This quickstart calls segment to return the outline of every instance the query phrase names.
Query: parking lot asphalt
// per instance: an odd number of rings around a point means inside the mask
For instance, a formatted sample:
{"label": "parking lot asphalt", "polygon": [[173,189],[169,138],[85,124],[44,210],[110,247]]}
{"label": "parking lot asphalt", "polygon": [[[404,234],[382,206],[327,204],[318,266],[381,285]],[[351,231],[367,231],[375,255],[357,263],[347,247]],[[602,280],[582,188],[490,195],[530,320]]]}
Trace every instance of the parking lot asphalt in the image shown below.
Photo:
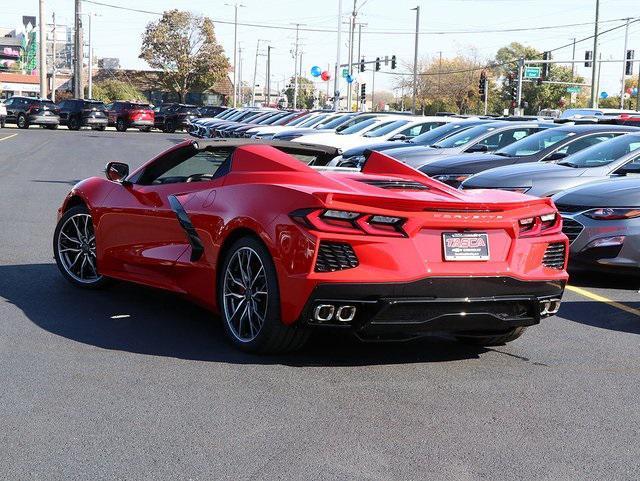
{"label": "parking lot asphalt", "polygon": [[101,174],[105,162],[120,159],[133,167],[184,138],[184,134],[106,132],[0,128],[0,464],[0,480],[162,479],[227,480],[306,479],[310,480],[635,479],[640,478],[640,279],[598,274],[573,276],[559,315],[544,320],[513,343],[487,350],[437,338],[405,344],[361,344],[350,339],[316,336],[302,352],[276,357],[258,357],[237,352],[225,340],[217,318],[173,295],[122,283],[103,291],[78,291],[65,282],[53,264],[51,242],[57,209],[67,191],[80,179]]}

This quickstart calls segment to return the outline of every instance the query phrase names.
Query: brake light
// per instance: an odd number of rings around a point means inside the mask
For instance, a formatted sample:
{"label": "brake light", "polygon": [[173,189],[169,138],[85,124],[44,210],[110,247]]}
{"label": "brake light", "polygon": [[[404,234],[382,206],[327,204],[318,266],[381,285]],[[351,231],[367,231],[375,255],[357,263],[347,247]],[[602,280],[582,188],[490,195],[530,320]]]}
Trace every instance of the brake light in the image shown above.
{"label": "brake light", "polygon": [[289,214],[293,220],[309,229],[325,232],[352,234],[362,234],[401,237],[406,237],[407,235],[403,228],[404,223],[407,222],[405,218],[348,211],[315,209],[299,209]]}
{"label": "brake light", "polygon": [[561,218],[556,212],[544,214],[539,216],[523,218],[518,221],[519,231],[520,237],[528,237],[537,235],[550,234],[560,231],[561,227]]}

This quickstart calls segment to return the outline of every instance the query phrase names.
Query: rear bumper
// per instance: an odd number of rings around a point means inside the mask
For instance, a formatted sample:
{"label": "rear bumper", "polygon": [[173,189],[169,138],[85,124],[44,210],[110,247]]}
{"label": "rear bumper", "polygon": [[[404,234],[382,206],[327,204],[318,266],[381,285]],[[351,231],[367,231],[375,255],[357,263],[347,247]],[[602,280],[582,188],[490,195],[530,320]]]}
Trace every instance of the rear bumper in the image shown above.
{"label": "rear bumper", "polygon": [[[336,327],[350,330],[363,340],[391,339],[396,340],[409,339],[437,333],[452,334],[472,333],[477,334],[502,332],[515,327],[538,324],[541,319],[557,312],[565,285],[565,281],[524,281],[509,277],[434,277],[407,283],[327,283],[317,285],[304,308],[301,321],[310,326],[325,327]],[[318,306],[333,306],[333,315],[326,320],[332,309]]]}
{"label": "rear bumper", "polygon": [[60,123],[60,118],[56,115],[29,115],[28,120],[29,124],[36,125],[56,125]]}
{"label": "rear bumper", "polygon": [[91,118],[83,118],[82,123],[83,124],[81,125],[94,127],[99,126],[107,126],[108,122],[107,118],[93,118],[89,117]]}
{"label": "rear bumper", "polygon": [[154,125],[154,121],[152,120],[135,120],[131,121],[128,121],[128,126],[133,127],[153,127]]}

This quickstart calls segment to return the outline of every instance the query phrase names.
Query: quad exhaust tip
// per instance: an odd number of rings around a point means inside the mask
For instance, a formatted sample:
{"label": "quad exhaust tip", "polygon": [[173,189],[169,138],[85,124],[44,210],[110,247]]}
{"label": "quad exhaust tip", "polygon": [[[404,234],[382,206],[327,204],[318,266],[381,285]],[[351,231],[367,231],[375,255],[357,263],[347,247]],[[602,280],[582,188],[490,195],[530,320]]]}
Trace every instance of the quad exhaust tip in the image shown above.
{"label": "quad exhaust tip", "polygon": [[549,315],[554,315],[559,311],[561,303],[561,299],[551,299],[545,300],[540,302],[540,316]]}
{"label": "quad exhaust tip", "polygon": [[336,306],[329,304],[320,304],[315,307],[313,315],[313,319],[318,322],[326,322],[334,320],[343,323],[351,322],[355,317],[357,310],[356,306],[350,305]]}

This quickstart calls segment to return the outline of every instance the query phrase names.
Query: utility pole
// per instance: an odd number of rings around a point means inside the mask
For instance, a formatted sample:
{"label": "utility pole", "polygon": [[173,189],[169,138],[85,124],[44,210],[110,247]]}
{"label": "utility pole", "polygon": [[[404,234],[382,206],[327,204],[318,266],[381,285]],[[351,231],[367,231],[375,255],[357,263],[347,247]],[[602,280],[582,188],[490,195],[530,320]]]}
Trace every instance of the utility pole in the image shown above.
{"label": "utility pole", "polygon": [[74,73],[73,92],[75,98],[83,98],[84,94],[82,86],[83,52],[83,38],[82,23],[81,0],[75,0],[75,13],[74,22],[75,26],[74,47]]}
{"label": "utility pole", "polygon": [[270,104],[271,98],[271,50],[273,47],[270,45],[268,45],[267,50],[267,66],[266,71],[267,71],[266,75],[267,101],[267,108]]}
{"label": "utility pole", "polygon": [[371,110],[374,111],[375,109],[374,97],[375,87],[375,73],[376,71],[375,66],[372,72],[372,78],[371,97]]}
{"label": "utility pole", "polygon": [[416,115],[417,86],[418,62],[418,52],[419,30],[420,5],[411,10],[416,10],[416,18],[415,41],[414,51],[413,80],[412,110],[414,115]]}
{"label": "utility pole", "polygon": [[52,21],[53,25],[52,30],[53,41],[52,46],[52,77],[51,100],[55,103],[56,83],[56,45],[57,41],[56,32],[56,16],[54,11],[52,14]]}
{"label": "utility pole", "polygon": [[299,45],[299,27],[303,24],[296,23],[296,32],[294,52],[293,57],[294,55],[294,70],[293,68],[294,76],[294,85],[293,106],[294,111],[297,107],[298,91],[298,59],[299,51],[298,53]]}
{"label": "utility pole", "polygon": [[[593,106],[593,108],[598,108],[599,97],[600,85],[602,58],[602,54],[600,53],[598,54],[597,71],[597,80],[595,86],[595,90],[596,94],[595,99]],[[596,65],[594,62],[594,69]]]}
{"label": "utility pole", "polygon": [[489,79],[487,79],[484,84],[484,115],[488,115],[488,95],[489,91],[488,87],[489,83]]}
{"label": "utility pole", "polygon": [[[624,109],[625,80],[626,74],[626,63],[624,60],[622,63],[621,87],[620,94],[620,109]],[[628,44],[629,22],[629,17],[626,20],[625,32],[624,47],[623,52],[622,59],[626,59],[626,55]]]}
{"label": "utility pole", "polygon": [[258,39],[257,42],[255,57],[254,68],[253,76],[252,97],[251,106],[255,106],[255,93],[256,81],[257,67],[257,63],[259,52],[259,48],[261,40],[262,39]]}
{"label": "utility pole", "polygon": [[238,103],[241,107],[243,105],[242,82],[242,49],[243,48],[239,47],[238,52],[238,92],[237,90],[238,96]]}
{"label": "utility pole", "polygon": [[88,14],[88,31],[89,43],[88,48],[89,52],[88,69],[88,98],[92,100],[92,80],[93,58],[92,31],[92,18],[93,14]]}
{"label": "utility pole", "polygon": [[[353,9],[350,17],[349,30],[349,44],[348,53],[349,73],[353,78],[353,72],[352,68],[353,58],[354,41],[355,29],[355,20],[357,13],[357,0],[354,0],[353,5]],[[348,108],[349,112],[352,106],[353,98],[353,84],[348,86],[347,100]]]}
{"label": "utility pole", "polygon": [[39,0],[39,35],[40,39],[39,48],[39,63],[40,85],[40,98],[47,98],[47,76],[46,43],[46,31],[45,8],[45,0]]}
{"label": "utility pole", "polygon": [[575,60],[576,48],[576,39],[574,36],[573,40],[572,57],[572,61],[575,63],[572,63],[572,75],[571,80],[573,81],[575,76],[576,68]]}
{"label": "utility pole", "polygon": [[597,50],[598,48],[599,16],[599,6],[600,0],[596,0],[595,20],[594,27],[594,37],[593,56],[592,73],[591,86],[591,90],[590,107],[595,108],[597,107],[597,87],[596,83],[597,79],[596,59],[599,59]]}
{"label": "utility pole", "polygon": [[524,66],[525,60],[522,56],[518,61],[518,70],[517,74],[518,78],[517,91],[516,106],[514,110],[514,115],[516,111],[520,116],[523,113],[521,109],[522,99],[522,92],[523,80]]}
{"label": "utility pole", "polygon": [[342,15],[342,0],[338,0],[337,32],[337,43],[336,60],[334,74],[334,106],[333,104],[334,111],[338,111],[340,103],[339,78],[339,70],[341,61],[340,57],[341,49],[341,37]]}
{"label": "utility pole", "polygon": [[233,65],[234,63],[233,76],[234,89],[233,100],[233,107],[235,108],[237,105],[238,91],[238,78],[239,76],[237,64],[238,64],[237,60],[238,46],[237,38],[238,22],[238,8],[245,6],[237,2],[233,4],[225,3],[225,5],[234,7],[234,44]]}

